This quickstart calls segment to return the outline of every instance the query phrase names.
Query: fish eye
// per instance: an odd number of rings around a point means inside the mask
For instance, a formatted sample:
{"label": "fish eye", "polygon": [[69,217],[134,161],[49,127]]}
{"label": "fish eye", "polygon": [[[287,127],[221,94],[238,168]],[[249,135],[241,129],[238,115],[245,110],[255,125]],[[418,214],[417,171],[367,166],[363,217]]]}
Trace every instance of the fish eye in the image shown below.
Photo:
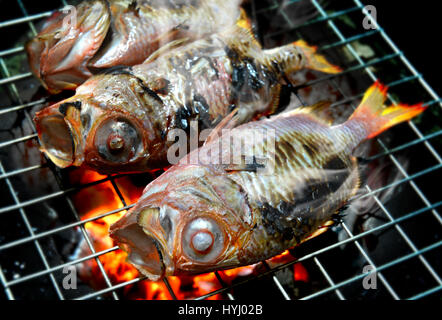
{"label": "fish eye", "polygon": [[214,237],[212,233],[208,231],[199,231],[192,236],[191,241],[191,246],[194,251],[200,254],[203,254],[211,249],[212,246],[214,241]]}
{"label": "fish eye", "polygon": [[223,252],[224,246],[224,236],[218,224],[215,220],[208,218],[197,218],[186,225],[184,228],[182,243],[184,252],[188,258],[198,262],[209,262],[215,259]]}
{"label": "fish eye", "polygon": [[94,144],[99,154],[104,160],[112,162],[123,163],[127,162],[136,157],[142,144],[141,137],[138,131],[127,119],[121,118],[109,119],[103,122],[96,131]]}

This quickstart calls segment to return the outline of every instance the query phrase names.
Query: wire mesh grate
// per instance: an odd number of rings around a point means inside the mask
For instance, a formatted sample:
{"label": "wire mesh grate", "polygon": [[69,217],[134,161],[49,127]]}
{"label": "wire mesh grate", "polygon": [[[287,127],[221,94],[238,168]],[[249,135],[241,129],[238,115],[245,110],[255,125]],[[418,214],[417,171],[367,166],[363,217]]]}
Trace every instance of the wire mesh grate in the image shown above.
{"label": "wire mesh grate", "polygon": [[[416,100],[425,102],[432,114],[394,129],[392,135],[382,135],[377,141],[377,153],[369,156],[368,160],[382,160],[391,164],[399,177],[384,185],[373,188],[367,186],[367,192],[357,198],[372,201],[376,207],[379,222],[357,231],[345,220],[334,230],[345,236],[313,239],[295,251],[296,260],[275,267],[263,261],[259,273],[233,283],[226,282],[220,272],[214,272],[220,288],[195,298],[204,299],[220,294],[231,300],[240,298],[242,291],[257,283],[259,287],[270,286],[279,293],[279,299],[350,299],[357,292],[358,297],[387,297],[391,299],[418,299],[440,295],[442,284],[440,276],[441,218],[439,212],[442,201],[424,182],[442,173],[440,152],[442,129],[435,120],[440,113],[442,104],[440,98],[417,71],[380,26],[373,20],[374,30],[363,30],[361,19],[371,19],[360,0],[336,2],[313,0],[295,0],[285,1],[248,1],[249,12],[256,25],[255,31],[264,45],[270,47],[283,44],[301,38],[318,45],[320,51],[341,63],[344,71],[336,75],[305,76],[303,84],[295,87],[295,97],[299,105],[307,105],[319,99],[313,92],[321,92],[324,88],[333,93],[331,108],[356,107],[366,87],[378,78],[391,87],[390,102]],[[13,117],[12,129],[0,136],[0,186],[7,194],[0,207],[0,222],[7,216],[12,217],[5,229],[21,228],[22,232],[16,237],[3,237],[0,229],[0,281],[7,299],[22,298],[21,291],[35,281],[38,288],[52,288],[51,298],[74,299],[120,298],[125,289],[147,280],[141,277],[114,283],[99,258],[118,250],[116,246],[104,249],[97,248],[85,227],[89,223],[117,214],[134,206],[119,187],[119,180],[127,175],[106,176],[92,182],[76,185],[67,184],[65,175],[48,161],[29,163],[15,158],[13,150],[37,146],[35,129],[32,119],[33,112],[52,101],[51,97],[34,95],[26,98],[23,92],[29,89],[29,81],[34,81],[27,67],[16,68],[16,60],[23,61],[24,50],[22,41],[10,47],[0,48],[1,96],[0,122]],[[72,198],[79,191],[99,186],[109,182],[119,201],[118,206],[96,216],[82,219]],[[62,288],[60,280],[66,267],[79,265],[93,260],[104,279],[104,287],[73,295]],[[0,22],[0,32],[24,32],[27,38],[36,34],[36,23],[49,16],[52,11],[28,12],[29,4],[24,0],[17,0],[17,15]],[[66,259],[54,262],[51,252],[45,249],[52,238],[67,232],[86,244],[87,255],[70,255]],[[367,273],[353,266],[340,264],[333,256],[339,257],[344,246],[358,266],[370,266],[382,286],[380,294],[369,296],[361,284]],[[36,206],[51,210],[50,201],[62,202],[69,217],[57,224],[38,228],[33,217]],[[299,288],[288,285],[282,274],[300,262],[308,266],[312,283],[309,289],[301,292]],[[30,253],[39,259],[39,266],[25,272],[12,274],[6,267],[12,251],[17,258]],[[38,177],[44,171],[54,183],[53,189],[30,193],[23,177],[34,174]],[[395,245],[384,250],[382,255],[368,247],[366,240],[373,236],[380,241],[387,239]],[[394,204],[386,202],[382,196],[386,191],[396,192],[400,188],[405,189]],[[416,235],[409,224],[423,223],[419,228],[428,228],[428,237]],[[164,285],[172,299],[178,298],[169,280],[165,278]],[[414,280],[420,283],[414,288],[406,288],[398,282]],[[403,161],[402,154],[419,153],[420,157],[410,157],[409,163]],[[64,1],[52,1],[51,10],[68,3]],[[400,278],[395,270],[407,271],[407,278]],[[414,198],[412,204],[403,197]]]}

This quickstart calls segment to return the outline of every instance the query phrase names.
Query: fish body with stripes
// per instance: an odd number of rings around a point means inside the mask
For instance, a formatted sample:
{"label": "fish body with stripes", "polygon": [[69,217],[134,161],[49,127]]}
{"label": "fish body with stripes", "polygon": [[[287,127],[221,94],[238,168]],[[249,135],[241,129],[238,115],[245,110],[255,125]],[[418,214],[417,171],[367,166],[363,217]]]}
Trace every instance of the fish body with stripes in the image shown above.
{"label": "fish body with stripes", "polygon": [[[128,260],[145,275],[152,279],[157,280],[165,276],[200,273],[252,264],[275,256],[320,234],[330,226],[334,216],[355,194],[360,186],[360,179],[357,158],[353,156],[354,149],[363,141],[374,137],[392,126],[415,117],[425,109],[421,104],[410,106],[399,104],[385,107],[386,88],[376,82],[366,93],[360,105],[346,122],[338,125],[331,125],[316,115],[321,105],[300,109],[274,116],[269,119],[248,123],[235,127],[236,111],[210,135],[204,146],[192,152],[147,186],[138,202],[125,216],[110,227],[110,234],[119,246],[128,253]],[[271,140],[268,134],[256,135],[254,139],[248,138],[256,129],[274,133]],[[231,145],[231,141],[244,137],[242,150]],[[240,152],[239,161],[231,161],[236,152]]]}

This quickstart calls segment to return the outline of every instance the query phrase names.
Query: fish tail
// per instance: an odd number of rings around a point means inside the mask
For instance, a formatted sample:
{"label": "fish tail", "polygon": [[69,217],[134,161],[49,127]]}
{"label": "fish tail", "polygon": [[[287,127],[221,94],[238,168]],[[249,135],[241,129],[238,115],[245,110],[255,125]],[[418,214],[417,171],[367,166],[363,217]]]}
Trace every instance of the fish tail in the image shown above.
{"label": "fish tail", "polygon": [[252,23],[246,12],[243,8],[240,8],[240,16],[236,23],[238,27],[244,28],[248,30],[252,30],[253,26],[252,27]]}
{"label": "fish tail", "polygon": [[308,45],[304,40],[299,40],[291,44],[300,49],[304,56],[306,60],[306,67],[310,69],[320,71],[326,73],[335,74],[343,71],[341,68],[328,62],[326,58],[322,55],[317,53],[317,47]]}
{"label": "fish tail", "polygon": [[378,135],[393,126],[402,122],[408,121],[423,112],[426,108],[421,103],[413,105],[406,105],[401,103],[388,106],[384,104],[387,98],[387,87],[382,84],[377,80],[365,93],[363,98],[360,104],[346,123],[356,123],[364,128],[366,136],[363,139],[369,139]]}
{"label": "fish tail", "polygon": [[317,53],[317,48],[313,46],[309,46],[304,40],[299,40],[292,43],[281,47],[267,50],[264,50],[265,56],[269,65],[276,66],[281,73],[288,74],[306,68],[327,73],[338,73],[342,71],[339,67],[328,62],[325,57]]}

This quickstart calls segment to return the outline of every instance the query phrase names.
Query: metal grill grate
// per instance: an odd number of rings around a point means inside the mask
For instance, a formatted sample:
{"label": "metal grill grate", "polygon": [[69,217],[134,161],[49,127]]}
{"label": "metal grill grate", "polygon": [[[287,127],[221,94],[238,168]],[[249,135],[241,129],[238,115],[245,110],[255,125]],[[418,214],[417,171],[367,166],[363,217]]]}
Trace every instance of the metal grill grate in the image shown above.
{"label": "metal grill grate", "polygon": [[[215,273],[222,288],[198,298],[202,299],[221,293],[232,299],[239,298],[238,292],[244,287],[270,279],[266,284],[274,287],[284,299],[351,298],[355,291],[364,292],[361,284],[366,274],[331,258],[344,246],[353,247],[353,260],[363,260],[363,265],[370,265],[377,274],[383,296],[395,299],[417,299],[440,294],[442,282],[439,274],[442,220],[438,211],[442,201],[422,183],[420,179],[440,175],[442,167],[441,157],[437,150],[441,144],[442,130],[431,115],[427,113],[421,123],[414,121],[392,130],[394,138],[403,135],[403,139],[393,140],[383,135],[377,140],[379,152],[370,159],[382,159],[391,163],[400,177],[384,186],[373,189],[367,186],[367,192],[361,198],[372,199],[382,216],[382,222],[365,230],[354,230],[344,221],[339,227],[346,237],[340,238],[315,239],[303,246],[295,261],[273,268],[263,261],[263,273],[228,286],[219,273]],[[13,299],[33,281],[43,278],[47,280],[42,285],[53,289],[56,298],[94,299],[104,296],[119,299],[120,289],[145,280],[141,278],[113,284],[98,258],[118,249],[115,247],[97,252],[84,224],[131,208],[116,182],[122,175],[113,176],[85,185],[67,187],[62,173],[48,162],[33,164],[8,170],[8,162],[16,161],[9,155],[10,150],[37,141],[31,114],[32,109],[48,102],[48,97],[28,99],[23,97],[21,83],[32,78],[31,73],[18,71],[12,65],[13,58],[23,56],[24,50],[22,46],[0,50],[1,90],[4,95],[9,97],[11,104],[1,106],[0,117],[20,115],[29,130],[0,141],[0,152],[5,154],[0,163],[0,182],[10,194],[4,195],[6,204],[0,207],[0,223],[6,215],[16,215],[23,234],[11,240],[0,238],[0,281],[7,299]],[[411,84],[413,89],[410,95],[418,101],[424,101],[436,115],[440,114],[441,100],[384,31],[374,20],[375,30],[362,30],[362,19],[369,16],[360,0],[334,2],[318,1],[269,1],[251,1],[248,5],[257,24],[257,31],[264,45],[270,46],[301,38],[318,45],[320,50],[337,61],[347,62],[344,71],[337,75],[322,75],[296,88],[299,104],[305,104],[308,90],[326,85],[338,96],[332,106],[356,106],[366,87],[378,78],[389,85],[396,94],[389,96],[390,102],[408,101]],[[99,185],[106,182],[111,183],[123,206],[93,218],[82,221],[70,196],[81,189]],[[107,287],[71,298],[62,287],[59,278],[64,267],[77,264],[94,259],[104,278]],[[79,231],[90,251],[88,255],[54,263],[44,243],[53,236],[74,229]],[[39,230],[29,213],[33,207],[54,200],[63,201],[71,217],[65,223]],[[320,285],[304,294],[293,295],[279,274],[299,262],[307,264],[311,277],[318,276]],[[34,196],[25,192],[27,186],[16,185],[17,177],[47,169],[53,176],[59,189]],[[36,34],[35,23],[50,15],[50,11],[28,14],[24,0],[16,0],[21,15],[0,23],[0,33],[29,28],[31,36]],[[22,275],[8,276],[4,265],[11,249],[17,256],[31,254],[41,260],[41,267]],[[384,248],[389,253],[386,259],[372,253],[363,242],[366,238],[374,235],[378,237],[388,231],[393,233],[394,243],[401,242],[407,249],[395,251],[395,247]],[[409,193],[399,193],[403,197],[411,196],[414,200],[413,205],[396,208],[382,201],[381,193],[397,187],[405,188]],[[418,153],[427,160],[407,167],[400,158],[400,153],[407,152]],[[296,21],[292,6],[310,7],[311,19]],[[423,240],[408,229],[410,223],[419,224],[419,228],[429,228],[429,240]],[[398,281],[407,282],[414,278],[421,284],[414,289],[404,290]],[[164,282],[172,298],[176,299],[176,295],[166,278]],[[394,270],[408,270],[408,275],[402,278]],[[355,80],[359,83],[350,89],[344,84]],[[67,4],[63,1],[53,3],[53,9]],[[276,16],[276,25],[264,20]],[[12,223],[4,228],[19,228]],[[368,47],[371,54],[365,54],[363,49]],[[340,269],[350,269],[341,273]],[[353,23],[359,26],[350,28]]]}

